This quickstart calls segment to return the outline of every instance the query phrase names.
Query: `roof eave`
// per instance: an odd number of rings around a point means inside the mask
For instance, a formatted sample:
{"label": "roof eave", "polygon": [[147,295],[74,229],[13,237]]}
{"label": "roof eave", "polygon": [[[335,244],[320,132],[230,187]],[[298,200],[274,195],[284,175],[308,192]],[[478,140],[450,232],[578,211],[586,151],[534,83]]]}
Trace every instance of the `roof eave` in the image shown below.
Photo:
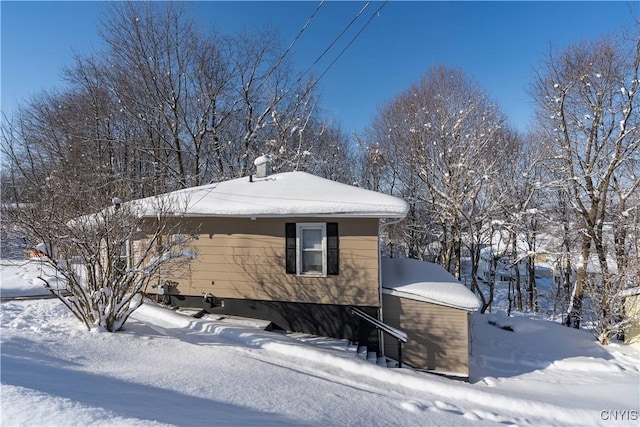
{"label": "roof eave", "polygon": [[397,290],[398,289],[388,288],[383,286],[382,292],[385,294],[401,297],[434,304],[451,308],[463,310],[469,312],[473,312],[478,310],[479,306],[472,308],[466,306],[462,306],[444,302],[434,299],[429,298],[424,296]]}
{"label": "roof eave", "polygon": [[[402,219],[407,215],[403,214],[378,214],[338,213],[302,213],[288,212],[290,213],[268,214],[226,214],[204,213],[175,213],[172,215],[176,217],[199,218],[284,218],[321,218],[325,217],[340,218],[357,218],[370,219],[375,218],[380,219],[384,218],[397,219]],[[157,215],[150,214],[142,216],[146,218],[155,218]]]}

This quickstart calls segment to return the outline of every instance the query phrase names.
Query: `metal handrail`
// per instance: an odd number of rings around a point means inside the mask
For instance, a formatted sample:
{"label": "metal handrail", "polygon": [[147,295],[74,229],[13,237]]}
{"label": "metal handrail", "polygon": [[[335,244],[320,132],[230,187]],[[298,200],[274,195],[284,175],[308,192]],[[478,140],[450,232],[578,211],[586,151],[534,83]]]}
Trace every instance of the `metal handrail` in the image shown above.
{"label": "metal handrail", "polygon": [[384,323],[379,320],[372,317],[361,310],[356,308],[351,309],[352,314],[356,315],[368,322],[378,329],[390,335],[397,340],[398,344],[398,367],[401,368],[402,366],[402,342],[406,343],[408,339],[407,334],[403,331],[402,331]]}

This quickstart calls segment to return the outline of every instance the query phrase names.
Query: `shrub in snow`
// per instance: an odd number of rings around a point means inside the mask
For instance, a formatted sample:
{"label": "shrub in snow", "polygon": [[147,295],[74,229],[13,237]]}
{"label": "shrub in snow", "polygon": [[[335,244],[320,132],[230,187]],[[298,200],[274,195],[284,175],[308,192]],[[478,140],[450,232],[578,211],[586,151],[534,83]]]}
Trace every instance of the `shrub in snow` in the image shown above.
{"label": "shrub in snow", "polygon": [[152,209],[146,205],[144,212],[134,203],[125,203],[114,205],[95,214],[83,216],[69,221],[58,221],[51,217],[45,223],[23,211],[12,219],[21,224],[24,234],[31,239],[46,242],[41,246],[48,251],[43,261],[53,267],[58,277],[54,282],[50,277],[40,276],[46,289],[54,295],[89,329],[96,327],[112,332],[122,329],[129,316],[142,304],[142,294],[149,284],[162,282],[184,263],[195,257],[193,250],[189,247],[192,236],[178,234],[180,220],[171,212],[176,212],[175,203],[158,199]]}

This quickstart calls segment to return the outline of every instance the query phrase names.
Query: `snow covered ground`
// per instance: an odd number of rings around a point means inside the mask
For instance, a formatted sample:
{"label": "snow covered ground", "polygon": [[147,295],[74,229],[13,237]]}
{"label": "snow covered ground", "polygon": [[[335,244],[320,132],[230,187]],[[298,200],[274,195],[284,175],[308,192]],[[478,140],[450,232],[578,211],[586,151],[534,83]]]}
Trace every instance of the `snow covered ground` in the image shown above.
{"label": "snow covered ground", "polygon": [[[638,425],[640,407],[640,348],[617,344],[601,347],[589,332],[570,329],[543,320],[493,315],[492,322],[511,325],[513,333],[488,324],[489,316],[475,315],[470,384],[404,369],[386,369],[359,358],[345,342],[319,338],[313,339],[269,333],[245,323],[208,317],[197,319],[147,302],[136,312],[122,333],[88,331],[56,300],[8,300],[1,305],[0,425],[5,426],[72,426],[76,425],[119,426],[203,425],[236,426],[280,425],[355,426],[560,425]],[[0,260],[1,293],[3,297],[44,293],[35,278],[42,267],[40,262]]]}

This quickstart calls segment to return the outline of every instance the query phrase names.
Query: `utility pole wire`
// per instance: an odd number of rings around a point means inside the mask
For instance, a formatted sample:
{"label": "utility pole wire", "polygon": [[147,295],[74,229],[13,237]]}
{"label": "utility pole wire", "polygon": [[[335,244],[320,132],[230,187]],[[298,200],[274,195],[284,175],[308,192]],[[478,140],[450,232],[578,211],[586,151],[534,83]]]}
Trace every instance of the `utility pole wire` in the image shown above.
{"label": "utility pole wire", "polygon": [[353,43],[361,34],[367,27],[371,22],[387,4],[389,0],[386,0],[370,17],[368,21],[365,24],[360,30],[350,41],[336,57],[325,69],[316,80],[315,80],[307,91],[310,92],[318,83],[322,78],[337,61]]}
{"label": "utility pole wire", "polygon": [[[271,68],[266,74],[267,77],[272,74],[278,67],[289,53],[295,44],[309,25],[318,12],[322,6],[325,0],[321,0],[314,11],[309,17],[306,22],[292,41],[288,47],[283,54],[279,57],[275,63]],[[258,86],[256,90],[257,91],[261,88],[266,81],[265,78]],[[298,81],[296,85],[300,82]]]}
{"label": "utility pole wire", "polygon": [[269,74],[275,70],[289,53],[295,44],[309,25],[313,19],[320,9],[324,2],[324,0],[321,0],[314,11],[309,17],[306,22],[292,41],[284,53],[280,57],[276,62],[276,63],[268,74]]}
{"label": "utility pole wire", "polygon": [[[327,67],[317,79],[307,88],[301,96],[303,98],[307,96],[317,85],[321,79],[345,52],[361,34],[371,22],[387,4],[389,0],[385,0],[379,8],[373,13],[365,24],[354,36],[345,47]],[[351,26],[362,14],[367,8],[372,1],[369,0],[361,10],[356,15],[348,25],[324,51],[319,57],[297,80],[293,86],[297,86],[302,80],[305,74],[326,54],[337,41]],[[321,1],[293,41],[283,55],[276,61],[276,65],[272,68],[269,74],[275,70],[277,65],[281,62],[288,53],[315,16],[324,2],[324,0]],[[274,103],[268,110],[273,109],[283,98],[288,91],[276,98]],[[263,80],[258,87],[258,89],[265,83]]]}
{"label": "utility pole wire", "polygon": [[[320,80],[329,70],[361,34],[375,17],[376,17],[388,2],[388,0],[386,0],[371,16],[365,24],[337,56],[327,67],[317,79],[307,88],[301,96],[303,98],[307,96],[316,86]],[[293,86],[296,87],[301,82],[303,78],[335,44],[353,24],[362,14],[367,8],[372,1],[368,1],[365,5],[355,16],[351,21],[326,49],[322,53],[306,71],[300,75],[296,82]]]}
{"label": "utility pole wire", "polygon": [[[267,81],[270,75],[277,69],[307,28],[322,6],[325,0],[321,0],[298,33],[283,54],[279,57],[275,63],[266,74],[264,79],[259,83],[256,89],[257,93]],[[259,124],[269,111],[273,112],[280,102],[288,92],[287,90],[286,92],[279,96],[276,91],[274,100],[264,111],[258,118],[258,121],[251,131],[251,132],[255,132]],[[297,85],[300,80],[299,80],[294,84]]]}
{"label": "utility pole wire", "polygon": [[338,35],[332,42],[320,55],[312,64],[312,65],[308,67],[306,71],[303,72],[298,80],[299,82],[324,56],[337,42],[344,34],[355,22],[360,16],[367,8],[372,1],[368,1],[364,6],[354,17],[350,22]]}

